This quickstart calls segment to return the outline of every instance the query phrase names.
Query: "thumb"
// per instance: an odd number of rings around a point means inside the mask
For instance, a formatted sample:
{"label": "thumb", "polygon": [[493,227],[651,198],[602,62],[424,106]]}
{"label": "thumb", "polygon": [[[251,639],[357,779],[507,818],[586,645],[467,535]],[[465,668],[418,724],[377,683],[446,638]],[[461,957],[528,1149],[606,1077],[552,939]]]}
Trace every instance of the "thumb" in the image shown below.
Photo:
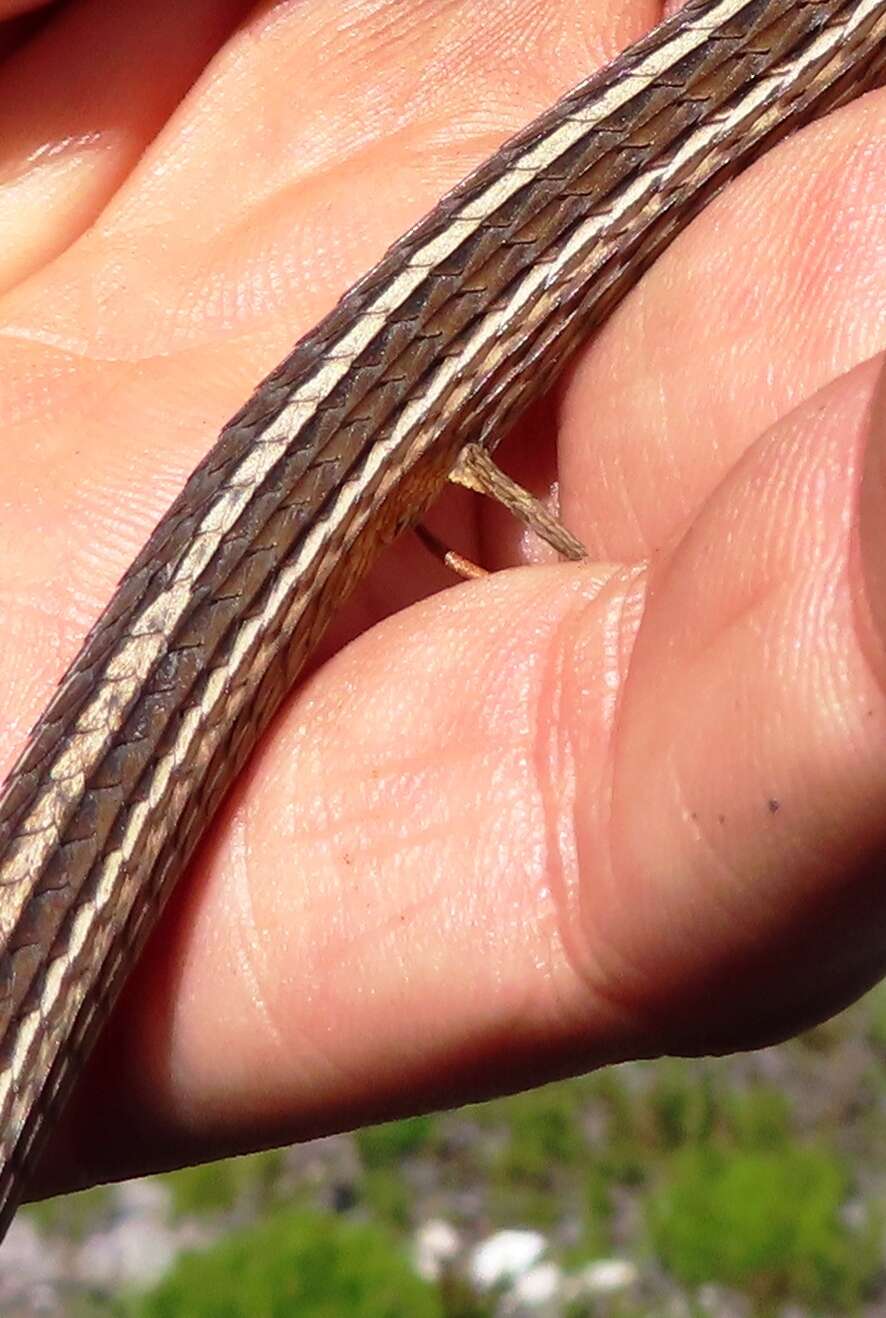
{"label": "thumb", "polygon": [[666,562],[654,571],[622,708],[610,828],[608,881],[595,881],[595,942],[618,952],[619,998],[645,1017],[645,1034],[636,1051],[719,1051],[771,1042],[835,1011],[879,978],[886,963],[886,887],[882,875],[886,821],[886,411],[881,362],[870,362],[835,381],[762,436],[723,482]]}

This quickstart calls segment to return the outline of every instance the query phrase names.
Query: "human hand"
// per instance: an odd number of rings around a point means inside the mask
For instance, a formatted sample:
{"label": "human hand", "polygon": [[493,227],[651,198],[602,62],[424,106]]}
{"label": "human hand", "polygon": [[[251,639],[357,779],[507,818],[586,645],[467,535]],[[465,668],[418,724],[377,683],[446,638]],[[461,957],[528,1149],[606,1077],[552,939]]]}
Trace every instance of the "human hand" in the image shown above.
{"label": "human hand", "polygon": [[[881,973],[884,951],[881,860],[886,800],[883,523],[886,405],[871,419],[883,332],[882,93],[849,107],[781,146],[710,206],[643,280],[552,396],[511,437],[502,463],[535,489],[558,477],[563,520],[589,545],[591,563],[514,571],[437,595],[441,571],[411,539],[396,547],[337,625],[319,666],[284,709],[206,839],[91,1063],[42,1170],[41,1188],[61,1188],[514,1088],[627,1056],[751,1046],[834,1010]],[[84,5],[61,11],[0,72],[7,141],[0,354],[7,428],[0,471],[0,763],[7,768],[114,584],[219,428],[255,384],[392,240],[497,144],[658,17],[644,6],[510,0],[429,4],[328,0],[269,8],[233,30],[249,6],[208,3],[173,9]],[[451,497],[435,526],[487,565],[517,564],[534,551],[496,509]]]}

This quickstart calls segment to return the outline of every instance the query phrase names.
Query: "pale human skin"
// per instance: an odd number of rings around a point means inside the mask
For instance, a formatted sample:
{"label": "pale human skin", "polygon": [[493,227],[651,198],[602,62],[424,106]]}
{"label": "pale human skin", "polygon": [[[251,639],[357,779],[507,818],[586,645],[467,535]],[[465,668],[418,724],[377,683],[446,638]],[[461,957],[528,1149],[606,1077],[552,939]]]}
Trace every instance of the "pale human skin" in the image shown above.
{"label": "pale human skin", "polygon": [[[75,1186],[517,1088],[623,1057],[753,1047],[836,1010],[880,976],[886,957],[886,391],[874,407],[884,341],[883,94],[856,103],[779,148],[716,201],[648,274],[552,396],[502,448],[503,465],[539,492],[558,478],[563,519],[589,546],[589,564],[524,567],[456,587],[412,537],[395,547],[336,624],[317,666],[280,715],[194,861],[78,1090],[32,1192]],[[503,139],[660,17],[660,6],[632,0],[325,0],[264,6],[193,0],[147,7],[86,3],[53,17],[27,51],[14,48],[1,68],[0,335],[0,771],[5,771],[116,581],[223,423],[259,379],[413,220]],[[455,493],[434,510],[434,530],[490,567],[546,557],[497,508]]]}

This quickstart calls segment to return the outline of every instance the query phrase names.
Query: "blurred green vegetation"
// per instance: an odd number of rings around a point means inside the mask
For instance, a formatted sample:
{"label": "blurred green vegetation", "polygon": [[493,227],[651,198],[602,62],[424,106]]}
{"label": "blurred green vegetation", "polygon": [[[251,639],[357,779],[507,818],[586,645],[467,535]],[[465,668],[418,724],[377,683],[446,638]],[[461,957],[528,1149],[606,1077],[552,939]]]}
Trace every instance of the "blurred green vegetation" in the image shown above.
{"label": "blurred green vegetation", "polygon": [[881,987],[869,994],[865,1002],[867,1021],[866,1033],[870,1042],[880,1054],[878,1060],[882,1062],[886,1056],[886,988]]}
{"label": "blurred green vegetation", "polygon": [[706,1144],[680,1150],[650,1198],[648,1208],[649,1234],[656,1254],[675,1277],[691,1288],[715,1280],[747,1292],[764,1309],[778,1301],[791,1300],[809,1303],[826,1312],[849,1312],[860,1303],[876,1272],[878,1233],[872,1222],[866,1233],[852,1232],[840,1217],[847,1194],[846,1175],[832,1151],[788,1145],[767,1150],[737,1149],[728,1152]]}
{"label": "blurred green vegetation", "polygon": [[185,1217],[219,1213],[252,1205],[264,1211],[276,1201],[283,1156],[281,1150],[272,1150],[244,1158],[236,1158],[182,1169],[168,1174],[164,1179],[172,1197],[172,1206],[175,1217]]}
{"label": "blurred green vegetation", "polygon": [[363,1165],[370,1170],[399,1164],[401,1160],[428,1150],[432,1147],[435,1133],[435,1119],[429,1116],[418,1116],[363,1129],[355,1133],[355,1138]]}
{"label": "blurred green vegetation", "polygon": [[381,1228],[319,1213],[278,1211],[256,1226],[240,1232],[203,1253],[186,1255],[159,1287],[131,1303],[128,1312],[135,1318],[264,1318],[339,1318],[347,1313],[372,1318],[442,1318],[443,1310],[439,1292],[415,1276],[404,1250]]}

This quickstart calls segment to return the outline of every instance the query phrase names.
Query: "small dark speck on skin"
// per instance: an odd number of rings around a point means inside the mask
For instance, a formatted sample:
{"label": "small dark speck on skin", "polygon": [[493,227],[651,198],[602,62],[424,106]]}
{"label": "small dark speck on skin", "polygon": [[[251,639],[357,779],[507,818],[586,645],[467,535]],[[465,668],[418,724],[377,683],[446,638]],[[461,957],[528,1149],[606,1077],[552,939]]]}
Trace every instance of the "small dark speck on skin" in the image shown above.
{"label": "small dark speck on skin", "polygon": [[696,811],[692,811],[690,817],[693,822],[698,822],[698,814]]}
{"label": "small dark speck on skin", "polygon": [[779,811],[781,804],[779,800],[772,798],[770,798],[767,803],[770,814],[775,814]]}
{"label": "small dark speck on skin", "polygon": [[717,815],[718,821],[721,825],[725,824],[726,820],[726,815],[721,813]]}

